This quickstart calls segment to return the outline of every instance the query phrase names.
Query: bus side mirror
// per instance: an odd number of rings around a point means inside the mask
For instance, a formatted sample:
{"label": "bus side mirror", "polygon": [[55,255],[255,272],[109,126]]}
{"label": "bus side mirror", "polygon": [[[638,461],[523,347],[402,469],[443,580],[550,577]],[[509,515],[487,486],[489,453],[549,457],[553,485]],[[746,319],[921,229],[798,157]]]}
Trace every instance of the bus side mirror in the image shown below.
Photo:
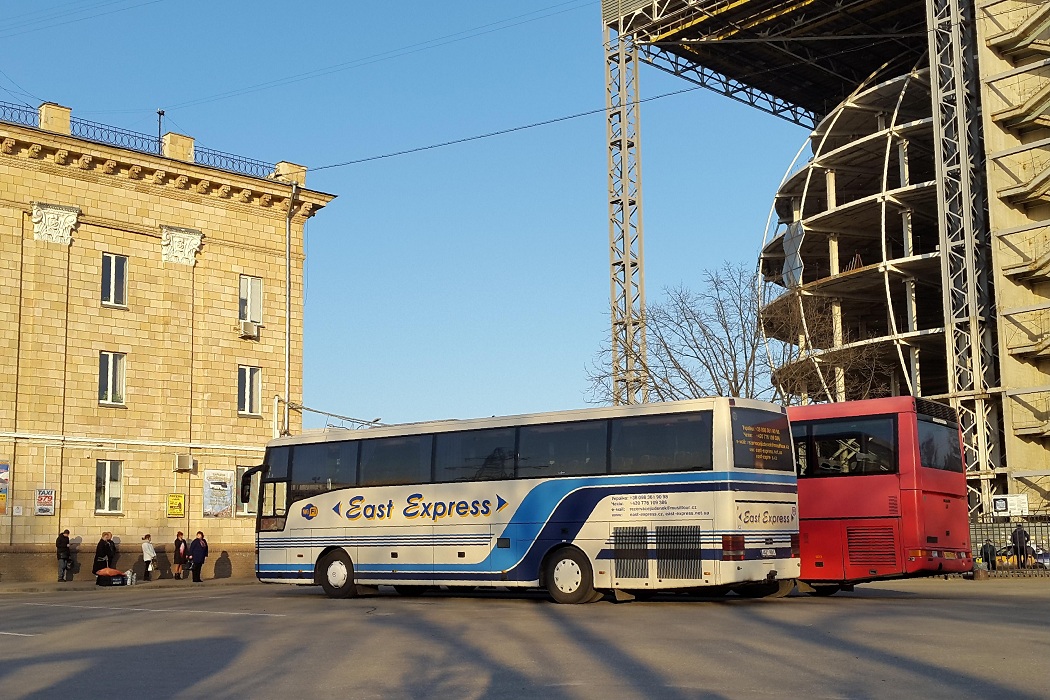
{"label": "bus side mirror", "polygon": [[241,504],[248,504],[251,499],[251,484],[253,476],[258,473],[263,469],[263,466],[258,466],[244,472],[241,479],[239,496]]}

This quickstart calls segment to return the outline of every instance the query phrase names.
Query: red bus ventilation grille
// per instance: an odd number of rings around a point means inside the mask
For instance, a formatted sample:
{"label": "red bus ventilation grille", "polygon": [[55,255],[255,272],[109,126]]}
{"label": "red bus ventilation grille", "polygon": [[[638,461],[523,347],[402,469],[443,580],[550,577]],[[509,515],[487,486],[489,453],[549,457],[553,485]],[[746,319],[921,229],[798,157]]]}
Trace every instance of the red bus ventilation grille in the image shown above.
{"label": "red bus ventilation grille", "polygon": [[896,516],[900,516],[899,503],[899,497],[895,495],[888,496],[888,509],[889,515]]}
{"label": "red bus ventilation grille", "polygon": [[915,400],[917,413],[928,416],[941,419],[953,423],[958,423],[958,418],[955,409],[947,405],[925,399],[917,398]]}
{"label": "red bus ventilation grille", "polygon": [[647,527],[616,527],[613,531],[613,545],[615,577],[619,579],[628,578],[648,578]]}
{"label": "red bus ventilation grille", "polygon": [[851,565],[893,565],[897,564],[896,547],[893,528],[888,527],[847,527],[847,541],[849,561]]}
{"label": "red bus ventilation grille", "polygon": [[655,530],[655,537],[657,568],[658,579],[702,579],[701,540],[701,528],[697,526],[657,526]]}

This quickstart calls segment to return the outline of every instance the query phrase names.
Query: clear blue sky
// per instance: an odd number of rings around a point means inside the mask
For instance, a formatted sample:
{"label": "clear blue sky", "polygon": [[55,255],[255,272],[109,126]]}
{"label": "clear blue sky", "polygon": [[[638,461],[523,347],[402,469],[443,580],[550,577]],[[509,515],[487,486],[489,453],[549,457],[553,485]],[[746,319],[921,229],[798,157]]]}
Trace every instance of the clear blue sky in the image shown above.
{"label": "clear blue sky", "polygon": [[[165,130],[191,135],[198,145],[270,162],[287,160],[315,167],[415,148],[604,108],[605,85],[599,0],[499,2],[489,0],[403,1],[399,3],[164,0],[9,1],[0,33],[0,101],[71,106],[74,116],[146,133],[156,133],[156,109],[166,109]],[[304,404],[336,413],[391,422],[473,417],[574,408],[588,405],[586,369],[609,334],[609,278],[605,118],[597,114],[511,134],[306,175],[308,187],[339,195],[307,225]],[[807,132],[802,129],[705,89],[642,104],[646,288],[651,302],[669,285],[699,286],[703,269],[756,258],[773,194]],[[648,65],[639,71],[643,98],[691,86]],[[307,428],[324,424],[319,418],[306,418]]]}

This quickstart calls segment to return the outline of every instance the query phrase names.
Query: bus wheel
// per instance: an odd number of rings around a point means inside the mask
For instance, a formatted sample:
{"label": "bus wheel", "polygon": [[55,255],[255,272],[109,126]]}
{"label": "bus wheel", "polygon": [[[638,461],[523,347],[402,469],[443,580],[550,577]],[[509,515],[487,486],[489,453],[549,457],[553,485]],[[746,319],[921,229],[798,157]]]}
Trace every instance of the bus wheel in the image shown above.
{"label": "bus wheel", "polygon": [[547,561],[544,580],[547,590],[554,601],[558,603],[571,604],[594,602],[596,592],[593,587],[593,578],[591,568],[585,556],[577,548],[565,547],[551,554]]}
{"label": "bus wheel", "polygon": [[400,595],[408,597],[413,597],[420,596],[429,591],[434,587],[423,585],[395,585],[394,590]]}
{"label": "bus wheel", "polygon": [[841,590],[840,585],[813,585],[813,591],[808,593],[809,595],[818,596],[829,596],[833,595]]}
{"label": "bus wheel", "polygon": [[337,549],[326,555],[320,562],[320,582],[326,594],[332,598],[347,598],[356,595],[356,587],[354,581],[354,569],[349,556],[343,549]]}
{"label": "bus wheel", "polygon": [[792,579],[785,580],[777,580],[758,583],[746,584],[738,587],[733,591],[742,597],[753,598],[777,598],[787,596],[793,589],[796,582]]}

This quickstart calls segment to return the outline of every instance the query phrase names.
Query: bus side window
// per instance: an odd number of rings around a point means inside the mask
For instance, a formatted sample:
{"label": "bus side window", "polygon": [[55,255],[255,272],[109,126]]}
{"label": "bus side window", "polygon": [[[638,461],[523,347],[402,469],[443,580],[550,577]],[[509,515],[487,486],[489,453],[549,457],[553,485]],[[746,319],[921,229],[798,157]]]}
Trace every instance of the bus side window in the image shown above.
{"label": "bus side window", "polygon": [[607,420],[572,423],[562,423],[525,426],[520,429],[520,441],[517,471],[518,477],[553,477],[571,475],[586,475],[603,474],[607,472]]}
{"label": "bus side window", "polygon": [[515,428],[497,428],[462,432],[442,433],[436,434],[435,465],[435,478],[437,482],[507,479],[514,477],[514,462]]}

